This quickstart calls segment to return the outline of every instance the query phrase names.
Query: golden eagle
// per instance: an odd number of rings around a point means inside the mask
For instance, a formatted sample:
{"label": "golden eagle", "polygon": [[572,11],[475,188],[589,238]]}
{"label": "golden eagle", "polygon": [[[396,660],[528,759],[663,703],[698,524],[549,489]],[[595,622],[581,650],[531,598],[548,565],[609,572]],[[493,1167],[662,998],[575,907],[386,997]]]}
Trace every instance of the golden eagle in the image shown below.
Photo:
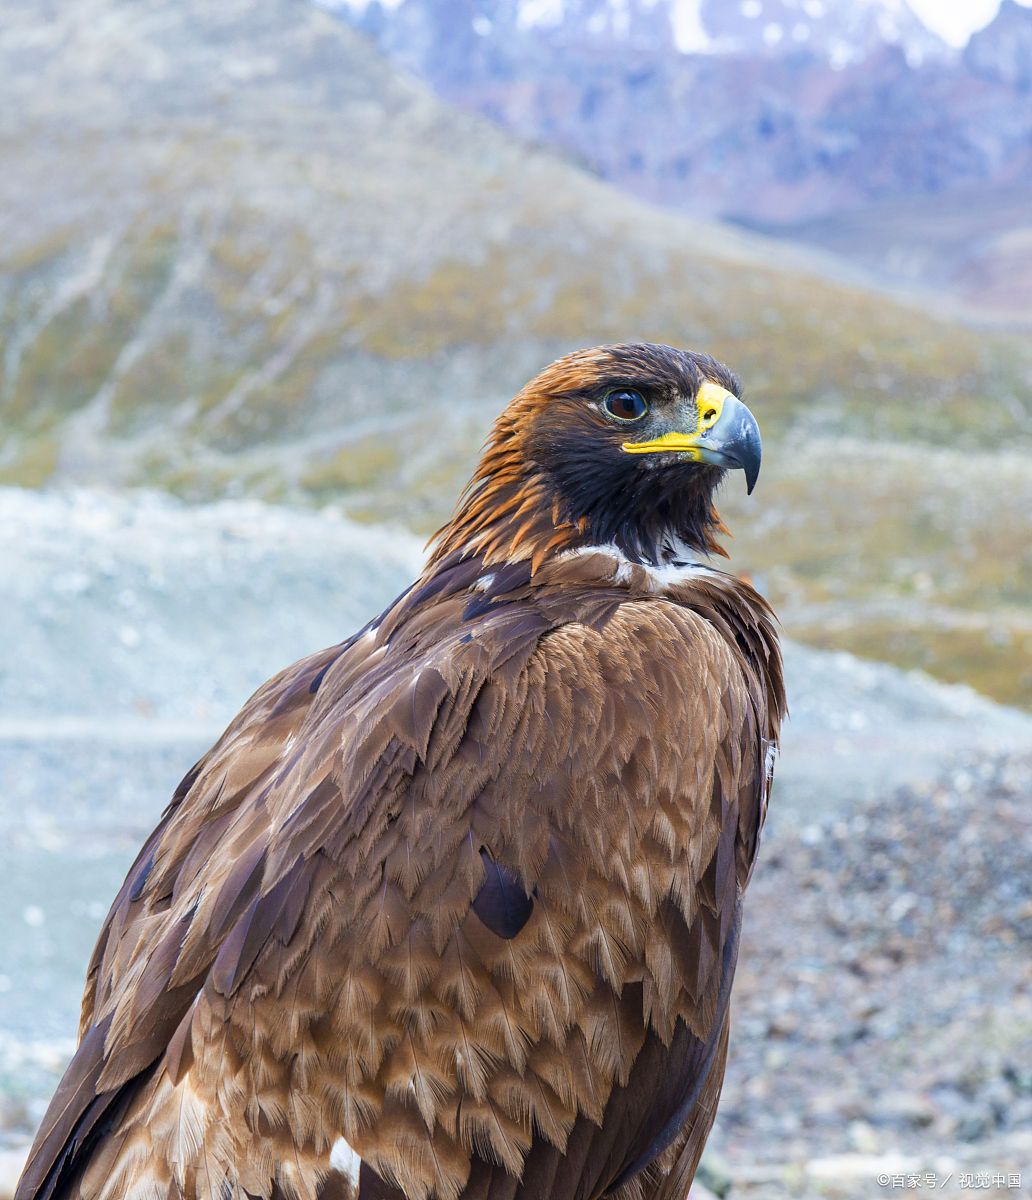
{"label": "golden eagle", "polygon": [[552,364],[521,391],[498,419],[477,469],[416,582],[359,634],[289,667],[262,687],[180,785],[116,897],[91,960],[82,1007],[81,1040],[40,1129],[16,1198],[79,1197],[94,1200],[580,1200],[685,1197],[715,1113],[727,1052],[729,995],[737,957],[742,897],[755,858],[785,695],[773,614],[753,588],[703,561],[721,548],[713,494],[726,469],[742,469],[751,490],[760,466],[760,433],[729,370],[706,356],[648,343],[581,350]]}

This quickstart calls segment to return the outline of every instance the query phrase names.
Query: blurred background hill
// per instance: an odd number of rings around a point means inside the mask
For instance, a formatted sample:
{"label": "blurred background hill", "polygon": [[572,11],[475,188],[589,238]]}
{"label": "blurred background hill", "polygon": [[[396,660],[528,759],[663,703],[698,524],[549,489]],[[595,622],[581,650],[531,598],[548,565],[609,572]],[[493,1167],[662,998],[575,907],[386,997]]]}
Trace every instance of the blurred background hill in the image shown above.
{"label": "blurred background hill", "polygon": [[1028,324],[1032,310],[1032,218],[1027,201],[1032,169],[1032,10],[1004,0],[994,18],[961,49],[947,44],[902,0],[486,0],[474,4],[443,0],[323,0],[326,5],[371,35],[390,58],[426,80],[443,96],[531,140],[559,147],[619,186],[678,211],[726,219],[836,252],[869,271],[873,279],[942,293],[972,315]]}
{"label": "blurred background hill", "polygon": [[[885,816],[912,808],[914,846],[953,839],[963,811],[970,841],[1018,856],[1032,722],[1032,9],[1005,0],[964,46],[946,42],[902,0],[412,0],[314,4],[291,0],[0,0],[0,538],[5,635],[0,651],[0,902],[15,944],[0,972],[0,1129],[23,1141],[66,1053],[83,966],[105,903],[181,772],[257,683],[289,658],[346,635],[411,576],[421,539],[444,519],[494,415],[544,362],[580,344],[644,338],[704,349],[733,364],[765,432],[764,476],[750,500],[731,484],[722,501],[736,571],[749,572],[780,610],[788,637],[794,720],[782,765],[768,908],[791,910],[798,872],[823,883],[881,860]],[[874,960],[912,963],[906,989],[889,968],[867,971],[884,1013],[903,1013],[903,994],[937,989],[983,1020],[965,1055],[896,1054],[895,1040],[919,1037],[919,1010],[893,1025],[860,1015],[856,1066],[863,1096],[840,1094],[793,1134],[742,1074],[731,1077],[726,1145],[741,1187],[756,1160],[915,1151],[931,1138],[942,1161],[996,1137],[1009,1164],[1026,1151],[1032,1079],[1012,1069],[1013,1048],[1031,1031],[1021,957],[1032,901],[984,865],[978,916],[956,915],[938,941],[916,917],[965,861],[957,848],[918,868],[886,867],[865,915],[873,945],[882,919],[903,941],[878,945]],[[831,926],[806,946],[768,920],[745,997],[743,1063],[768,1073],[769,1028],[793,1005],[762,974],[828,967],[831,992],[812,995],[814,1010],[835,1002],[834,981],[862,977]],[[796,1013],[786,1085],[793,1096],[834,1059],[834,1033],[810,1036]],[[995,991],[956,965],[977,946],[996,964]],[[824,1194],[824,1175],[786,1184],[776,1168],[773,1194]],[[988,896],[1026,920],[992,926]],[[895,1098],[884,1096],[890,1060],[902,1074]]]}
{"label": "blurred background hill", "polygon": [[[727,499],[741,567],[761,574],[796,636],[966,681],[1009,703],[1032,704],[1029,540],[1013,538],[1032,510],[1032,344],[1025,329],[974,326],[951,311],[862,286],[851,262],[704,218],[660,210],[602,183],[551,149],[532,146],[448,105],[375,54],[362,36],[314,7],[289,0],[126,4],[113,1],[7,3],[0,32],[0,263],[0,481],[31,487],[66,482],[160,486],[194,499],[243,494],[303,503],[334,498],[360,520],[394,519],[427,533],[444,517],[494,413],[539,365],[576,344],[643,338],[702,347],[736,365],[772,445],[761,505]],[[735,122],[748,43],[716,26],[731,51],[686,56],[666,44],[669,71],[728,71],[719,104],[667,96],[667,119],[693,132],[699,110]],[[760,203],[783,157],[776,139],[766,151],[741,146],[732,164],[690,153]],[[439,73],[464,52],[462,13],[428,5],[417,46]],[[903,48],[878,44],[868,20],[860,65],[803,64],[838,80],[888,55],[904,73],[968,71],[928,49],[929,65],[909,68]],[[859,243],[875,255],[855,207],[818,225],[826,242]],[[515,67],[540,62],[549,80],[577,79],[530,50],[495,64],[511,94],[524,94]],[[564,37],[604,64],[631,36],[592,39],[575,24]],[[992,94],[1013,99],[1009,129],[1032,119],[1020,76]],[[793,61],[770,53],[746,60],[801,84]],[[527,28],[531,44],[565,46],[560,25]],[[379,18],[401,38],[414,0]],[[1012,187],[1031,169],[1027,156],[1007,150]],[[844,184],[825,170],[824,213]],[[948,192],[935,201],[987,221]],[[997,20],[1030,21],[1032,10],[1006,8]],[[968,243],[944,217],[938,238]],[[929,121],[938,108],[911,99],[913,111]],[[636,102],[626,87],[613,89],[632,116]],[[633,129],[608,134],[631,152]],[[857,134],[873,155],[884,139]],[[650,109],[637,127],[654,135]]]}

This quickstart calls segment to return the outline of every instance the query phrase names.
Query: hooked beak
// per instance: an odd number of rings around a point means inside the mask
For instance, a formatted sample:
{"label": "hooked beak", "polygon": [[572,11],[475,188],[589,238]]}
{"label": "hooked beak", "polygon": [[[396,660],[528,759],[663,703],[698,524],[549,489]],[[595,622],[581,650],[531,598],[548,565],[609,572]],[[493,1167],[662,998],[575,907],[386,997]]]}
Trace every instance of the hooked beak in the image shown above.
{"label": "hooked beak", "polygon": [[745,473],[748,494],[753,491],[761,466],[762,446],[758,424],[747,406],[724,388],[707,380],[697,393],[698,425],[694,433],[671,432],[647,441],[622,443],[622,449],[629,454],[683,453],[693,462],[705,463],[725,469],[742,469]]}

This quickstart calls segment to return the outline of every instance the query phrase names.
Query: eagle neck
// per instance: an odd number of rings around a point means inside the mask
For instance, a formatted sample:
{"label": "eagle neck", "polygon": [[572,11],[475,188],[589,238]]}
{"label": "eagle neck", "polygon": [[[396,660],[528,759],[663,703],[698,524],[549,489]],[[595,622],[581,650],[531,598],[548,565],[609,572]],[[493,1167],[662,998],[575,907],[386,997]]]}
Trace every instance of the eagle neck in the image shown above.
{"label": "eagle neck", "polygon": [[636,497],[601,496],[579,513],[562,500],[551,481],[541,472],[525,469],[501,472],[490,476],[475,476],[463,494],[451,521],[435,535],[435,543],[428,565],[432,567],[456,555],[479,558],[486,567],[529,561],[535,574],[546,561],[598,545],[611,545],[629,562],[656,567],[727,554],[716,537],[729,533],[707,493],[671,504],[659,496],[654,507],[640,507]]}
{"label": "eagle neck", "polygon": [[434,546],[428,564],[431,568],[454,555],[477,557],[488,567],[528,560],[534,573],[548,560],[582,547],[612,543],[630,561],[656,567],[694,554],[728,556],[716,538],[727,531],[713,505],[713,493],[723,474],[713,467],[687,475],[676,469],[645,471],[631,478],[612,475],[594,454],[557,454],[552,440],[534,431],[525,411],[534,398],[523,393],[498,420],[472,478],[463,491],[450,521],[434,535]]}
{"label": "eagle neck", "polygon": [[512,455],[497,463],[489,450],[462,495],[452,518],[435,536],[435,544],[428,564],[433,566],[456,554],[480,559],[486,567],[529,560],[535,572],[548,558],[588,541],[586,523],[569,518],[542,472]]}

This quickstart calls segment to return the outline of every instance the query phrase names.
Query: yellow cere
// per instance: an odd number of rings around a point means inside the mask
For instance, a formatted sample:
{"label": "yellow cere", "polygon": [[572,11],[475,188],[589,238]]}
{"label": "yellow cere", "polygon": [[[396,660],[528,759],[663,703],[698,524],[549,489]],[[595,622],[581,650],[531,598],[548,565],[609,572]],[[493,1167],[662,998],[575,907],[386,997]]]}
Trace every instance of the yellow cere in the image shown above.
{"label": "yellow cere", "polygon": [[697,434],[701,434],[716,424],[720,417],[725,401],[731,394],[724,388],[707,380],[700,388],[697,394],[698,419]]}
{"label": "yellow cere", "polygon": [[696,396],[698,412],[697,428],[693,434],[670,432],[656,438],[640,442],[624,442],[621,447],[626,453],[643,454],[675,451],[686,454],[692,461],[699,461],[697,441],[719,421],[725,402],[732,394],[717,384],[707,381],[700,388]]}

